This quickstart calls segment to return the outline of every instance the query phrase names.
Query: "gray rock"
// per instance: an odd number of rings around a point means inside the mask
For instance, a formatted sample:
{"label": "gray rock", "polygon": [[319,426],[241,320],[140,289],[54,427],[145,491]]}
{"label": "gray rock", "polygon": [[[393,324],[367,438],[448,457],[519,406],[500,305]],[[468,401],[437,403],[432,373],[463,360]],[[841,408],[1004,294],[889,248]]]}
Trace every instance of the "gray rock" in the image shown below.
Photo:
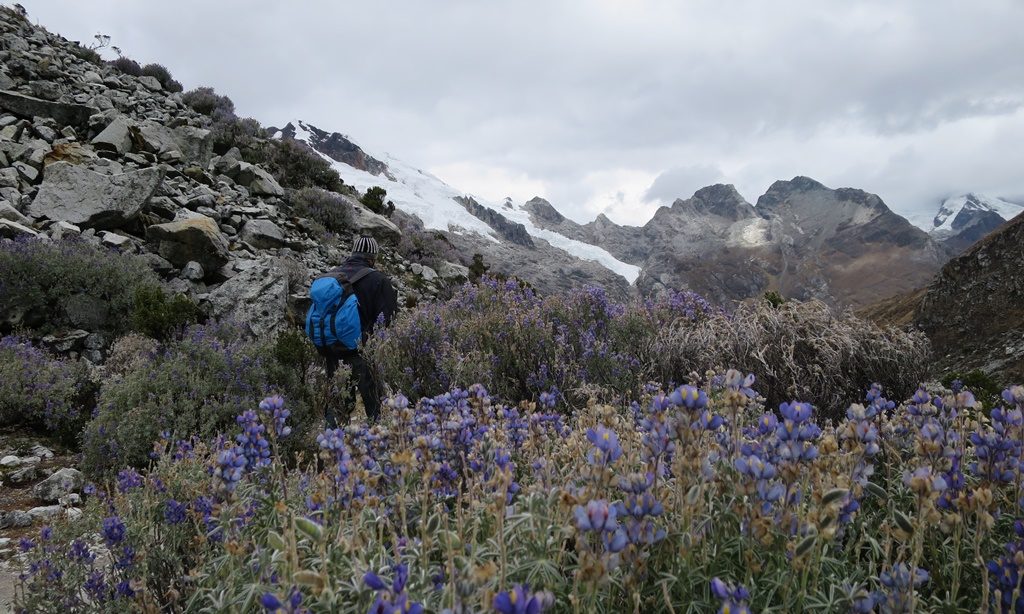
{"label": "gray rock", "polygon": [[0,187],[18,188],[20,184],[19,178],[20,176],[17,169],[10,167],[0,169]]}
{"label": "gray rock", "polygon": [[77,493],[71,493],[58,498],[58,504],[65,508],[75,507],[81,505],[82,501],[81,496]]}
{"label": "gray rock", "polygon": [[60,240],[66,236],[78,235],[81,234],[81,229],[77,226],[63,221],[59,221],[51,226],[50,231],[50,236],[55,240]]}
{"label": "gray rock", "polygon": [[34,465],[28,465],[20,468],[11,473],[8,477],[9,481],[14,484],[21,484],[32,481],[37,479],[39,475],[38,467]]}
{"label": "gray rock", "polygon": [[424,265],[420,274],[424,279],[426,281],[432,281],[438,277],[438,273],[434,271],[431,267]]}
{"label": "gray rock", "polygon": [[286,325],[289,285],[287,273],[273,260],[257,262],[255,266],[237,274],[211,293],[209,299],[214,316],[222,318],[229,317],[248,326],[254,335],[261,337],[278,332]]}
{"label": "gray rock", "polygon": [[346,197],[350,203],[353,216],[353,227],[358,233],[389,241],[396,241],[401,238],[402,234],[398,226],[386,218],[374,213],[354,199]]}
{"label": "gray rock", "polygon": [[28,213],[34,217],[44,217],[57,221],[61,220],[85,227],[98,229],[109,229],[118,228],[136,216],[144,205],[148,202],[163,179],[164,171],[159,168],[150,168],[114,175],[105,175],[63,162],[58,162],[47,167],[43,182],[36,197],[30,205]]}
{"label": "gray rock", "polygon": [[101,237],[101,243],[111,247],[120,248],[131,245],[131,239],[126,236],[107,231],[100,233]]}
{"label": "gray rock", "polygon": [[150,269],[162,276],[168,276],[174,271],[175,266],[171,263],[157,254],[146,252],[138,256],[146,262]]}
{"label": "gray rock", "polygon": [[156,92],[161,91],[163,87],[159,80],[152,76],[146,75],[138,77],[139,80],[142,85],[151,91]]}
{"label": "gray rock", "polygon": [[41,506],[30,509],[27,513],[32,520],[41,519],[47,519],[52,518],[60,514],[63,509],[60,505],[50,505],[48,506]]}
{"label": "gray rock", "polygon": [[51,143],[58,138],[58,132],[51,127],[43,125],[35,125],[33,129],[39,137],[49,143]]}
{"label": "gray rock", "polygon": [[115,152],[118,154],[124,154],[130,152],[132,148],[132,141],[131,126],[125,117],[119,116],[113,121],[91,141],[92,145],[99,150]]}
{"label": "gray rock", "polygon": [[13,528],[18,528],[31,526],[34,518],[28,513],[23,511],[15,510],[14,511],[0,512],[0,529]]}
{"label": "gray rock", "polygon": [[205,271],[217,271],[229,261],[229,249],[228,242],[221,233],[215,221],[205,216],[197,216],[193,218],[147,227],[147,237],[158,242],[158,254],[178,267],[184,267],[191,261],[199,262]]}
{"label": "gray rock", "polygon": [[438,273],[442,279],[449,281],[467,280],[469,276],[469,268],[459,264],[443,261],[438,265]]}
{"label": "gray rock", "polygon": [[174,137],[185,160],[195,162],[205,168],[209,163],[213,155],[213,139],[211,131],[191,126],[182,126],[174,129]]}
{"label": "gray rock", "polygon": [[410,269],[414,275],[421,275],[424,267],[418,263],[411,263]]}
{"label": "gray rock", "polygon": [[19,116],[28,118],[39,117],[48,117],[54,119],[60,126],[71,125],[76,127],[88,125],[89,117],[99,112],[98,109],[88,106],[53,102],[19,94],[9,91],[0,91],[0,108],[4,109]]}
{"label": "gray rock", "polygon": [[[16,222],[23,225],[27,225],[31,223],[29,219],[23,215],[8,202],[0,202],[0,219]],[[2,169],[6,171],[11,169]]]}
{"label": "gray rock", "polygon": [[18,456],[14,455],[8,455],[0,459],[0,467],[15,467],[21,464],[21,460]]}
{"label": "gray rock", "polygon": [[56,502],[62,497],[79,491],[84,484],[84,475],[75,468],[64,468],[59,470],[33,488],[33,494],[39,499],[45,502]]}
{"label": "gray rock", "polygon": [[18,161],[13,166],[17,171],[20,176],[30,183],[35,183],[39,176],[39,170],[27,162]]}
{"label": "gray rock", "polygon": [[11,239],[15,239],[21,237],[36,237],[39,233],[17,222],[4,219],[0,219],[0,237]]}
{"label": "gray rock", "polygon": [[95,350],[100,350],[104,348],[106,344],[106,339],[104,335],[97,333],[91,333],[85,340],[83,344],[85,348]]}
{"label": "gray rock", "polygon": [[199,281],[203,280],[205,276],[205,272],[201,264],[191,260],[182,270],[181,277],[193,281]]}
{"label": "gray rock", "polygon": [[235,179],[241,185],[247,187],[252,194],[258,196],[284,196],[284,190],[273,177],[270,173],[258,166],[244,162],[238,164],[238,172]]}
{"label": "gray rock", "polygon": [[80,348],[89,334],[86,330],[74,330],[65,333],[48,335],[41,339],[41,344],[46,347],[60,353],[65,353]]}
{"label": "gray rock", "polygon": [[30,454],[42,458],[54,458],[54,452],[48,448],[40,444],[35,443],[30,450]]}
{"label": "gray rock", "polygon": [[254,247],[261,249],[279,248],[285,244],[286,238],[282,230],[274,223],[268,220],[255,219],[247,221],[241,231],[241,238]]}

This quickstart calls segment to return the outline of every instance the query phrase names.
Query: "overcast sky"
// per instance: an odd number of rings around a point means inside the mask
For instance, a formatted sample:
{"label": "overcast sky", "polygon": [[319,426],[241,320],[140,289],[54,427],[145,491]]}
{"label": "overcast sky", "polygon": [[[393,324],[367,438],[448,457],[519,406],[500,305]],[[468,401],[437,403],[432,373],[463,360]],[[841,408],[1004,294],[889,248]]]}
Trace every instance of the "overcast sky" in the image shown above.
{"label": "overcast sky", "polygon": [[643,224],[657,208],[712,182],[733,183],[751,203],[775,180],[806,174],[832,187],[855,187],[879,194],[895,211],[908,216],[934,214],[942,197],[967,190],[1024,200],[1024,2],[1017,0],[790,1],[668,0],[413,0],[363,1],[175,0],[21,0],[32,19],[72,40],[88,40],[101,31],[134,60],[164,63],[187,89],[206,84],[233,98],[238,112],[275,126],[297,117],[327,130],[345,133],[371,153],[384,151],[434,173],[457,188],[488,199],[546,197],[567,215],[583,223],[602,212],[620,223]]}

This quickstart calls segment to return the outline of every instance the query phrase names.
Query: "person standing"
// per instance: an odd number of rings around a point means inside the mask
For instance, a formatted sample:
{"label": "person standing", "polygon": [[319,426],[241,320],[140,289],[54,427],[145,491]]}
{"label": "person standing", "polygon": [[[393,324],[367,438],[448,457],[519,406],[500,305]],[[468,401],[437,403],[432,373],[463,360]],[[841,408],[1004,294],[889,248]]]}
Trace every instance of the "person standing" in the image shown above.
{"label": "person standing", "polygon": [[[360,345],[365,342],[378,323],[386,327],[390,324],[397,308],[397,294],[388,276],[375,269],[380,250],[377,241],[371,237],[360,236],[355,240],[350,257],[339,266],[325,273],[323,278],[336,278],[343,287],[349,286],[358,303],[358,312],[361,329]],[[358,347],[351,349],[340,343],[335,343],[326,347],[317,347],[325,359],[327,376],[332,379],[342,361],[351,368],[350,389],[354,403],[356,387],[361,397],[370,423],[374,423],[379,419],[381,404],[381,387],[370,366],[361,354]],[[333,407],[328,406],[325,416],[328,428],[337,428],[337,419]],[[312,333],[307,322],[307,330]]]}

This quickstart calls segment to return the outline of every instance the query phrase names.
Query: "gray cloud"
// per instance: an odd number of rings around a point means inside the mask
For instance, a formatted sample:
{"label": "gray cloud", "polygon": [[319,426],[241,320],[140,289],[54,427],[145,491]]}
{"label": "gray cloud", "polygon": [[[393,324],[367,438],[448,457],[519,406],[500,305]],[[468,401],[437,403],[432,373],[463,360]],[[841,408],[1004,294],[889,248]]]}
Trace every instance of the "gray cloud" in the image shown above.
{"label": "gray cloud", "polygon": [[721,169],[712,181],[732,182],[752,201],[775,179],[807,174],[829,185],[858,187],[878,193],[899,212],[929,211],[943,193],[969,191],[1024,194],[1017,156],[1024,137],[1024,40],[1017,25],[1024,22],[1024,4],[1011,0],[966,3],[955,0],[864,1],[785,0],[768,3],[750,0],[726,3],[637,0],[474,2],[466,0],[363,2],[240,0],[155,2],[26,0],[29,16],[71,39],[87,39],[103,31],[132,58],[163,63],[188,87],[211,85],[234,100],[239,112],[276,125],[298,116],[324,128],[347,133],[370,151],[388,151],[488,198],[528,198],[540,190],[570,217],[584,222],[600,212],[630,224],[653,213],[657,203],[689,196],[703,176],[693,169]]}
{"label": "gray cloud", "polygon": [[670,202],[677,198],[686,198],[702,187],[721,182],[727,180],[719,168],[709,165],[694,165],[696,166],[676,167],[659,174],[644,195],[644,202]]}

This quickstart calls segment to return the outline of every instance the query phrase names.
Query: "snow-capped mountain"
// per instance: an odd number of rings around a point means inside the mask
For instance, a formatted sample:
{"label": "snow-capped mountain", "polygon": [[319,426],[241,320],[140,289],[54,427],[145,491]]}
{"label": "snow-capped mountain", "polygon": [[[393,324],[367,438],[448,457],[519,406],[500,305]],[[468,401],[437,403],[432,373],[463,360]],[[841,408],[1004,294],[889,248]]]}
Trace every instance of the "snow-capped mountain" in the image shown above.
{"label": "snow-capped mountain", "polygon": [[329,133],[301,120],[293,120],[274,134],[280,138],[293,138],[306,143],[331,163],[346,184],[363,191],[376,186],[384,189],[396,208],[419,219],[425,228],[444,231],[450,240],[466,254],[481,253],[493,270],[522,277],[542,288],[559,289],[585,282],[598,283],[624,294],[640,275],[640,267],[620,260],[601,247],[568,237],[536,225],[523,205],[507,200],[502,203],[493,203],[454,188],[439,178],[388,154],[371,155],[340,133]]}
{"label": "snow-capped mountain", "polygon": [[974,193],[950,197],[943,201],[928,230],[931,235],[956,253],[961,252],[977,241],[990,233],[1005,222],[1012,219],[1024,211],[1024,206],[998,198]]}

